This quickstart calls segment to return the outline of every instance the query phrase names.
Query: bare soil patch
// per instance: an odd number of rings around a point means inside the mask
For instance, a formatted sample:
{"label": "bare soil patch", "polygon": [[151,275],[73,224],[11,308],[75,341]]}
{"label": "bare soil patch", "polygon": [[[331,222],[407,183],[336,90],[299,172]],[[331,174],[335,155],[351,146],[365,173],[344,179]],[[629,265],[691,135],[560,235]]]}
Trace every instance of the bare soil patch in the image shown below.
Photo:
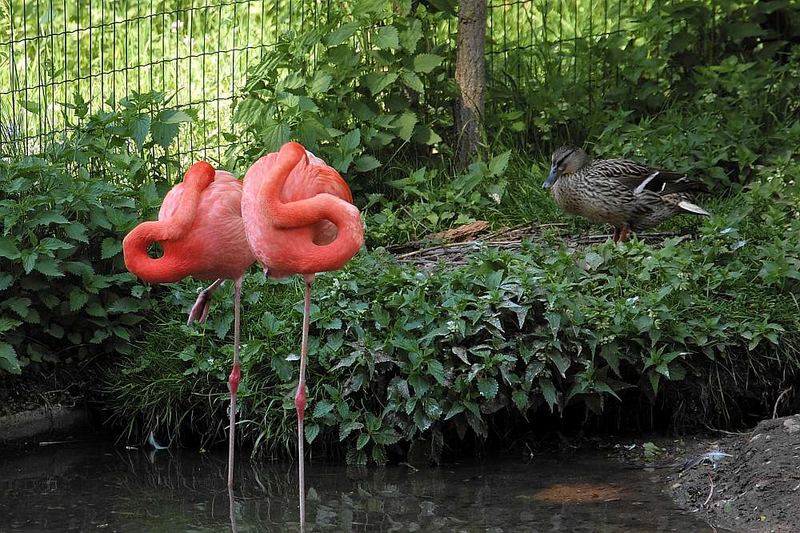
{"label": "bare soil patch", "polygon": [[690,465],[709,450],[716,449],[731,456],[721,456],[716,466],[711,460],[705,460],[680,472],[670,476],[670,490],[677,503],[688,510],[705,514],[709,523],[735,531],[784,533],[800,531],[800,413],[792,416],[762,421],[749,433],[728,435],[721,439],[698,445],[687,459]]}

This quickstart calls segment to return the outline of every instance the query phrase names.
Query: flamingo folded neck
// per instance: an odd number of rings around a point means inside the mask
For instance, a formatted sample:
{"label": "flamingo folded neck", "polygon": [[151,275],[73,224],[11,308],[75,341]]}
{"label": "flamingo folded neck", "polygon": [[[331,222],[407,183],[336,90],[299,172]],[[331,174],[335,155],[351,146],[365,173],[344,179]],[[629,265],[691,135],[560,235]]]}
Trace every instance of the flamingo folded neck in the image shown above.
{"label": "flamingo folded neck", "polygon": [[[179,281],[190,274],[190,268],[184,259],[177,254],[171,253],[171,243],[162,240],[160,222],[147,222],[141,224],[128,234],[123,241],[123,252],[125,264],[128,270],[146,282],[151,283],[170,283]],[[159,258],[150,257],[148,253],[149,246],[158,241],[164,250],[164,255]]]}

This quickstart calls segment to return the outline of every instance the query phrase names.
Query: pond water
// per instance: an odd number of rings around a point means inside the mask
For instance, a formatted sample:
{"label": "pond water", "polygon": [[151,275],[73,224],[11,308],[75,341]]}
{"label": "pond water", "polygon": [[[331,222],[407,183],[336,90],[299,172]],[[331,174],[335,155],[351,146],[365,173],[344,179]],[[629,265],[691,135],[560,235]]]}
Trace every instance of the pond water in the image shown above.
{"label": "pond water", "polygon": [[[698,516],[679,512],[665,493],[658,473],[630,469],[612,459],[597,455],[560,459],[535,458],[530,462],[504,459],[415,470],[406,466],[379,468],[357,468],[315,463],[307,465],[307,531],[482,531],[497,532],[526,531],[613,532],[712,531]],[[296,465],[250,462],[243,452],[236,473],[236,485],[231,503],[225,481],[225,455],[187,451],[149,451],[118,449],[109,445],[72,444],[51,446],[20,452],[0,451],[0,531],[118,531],[123,532],[298,531]]]}

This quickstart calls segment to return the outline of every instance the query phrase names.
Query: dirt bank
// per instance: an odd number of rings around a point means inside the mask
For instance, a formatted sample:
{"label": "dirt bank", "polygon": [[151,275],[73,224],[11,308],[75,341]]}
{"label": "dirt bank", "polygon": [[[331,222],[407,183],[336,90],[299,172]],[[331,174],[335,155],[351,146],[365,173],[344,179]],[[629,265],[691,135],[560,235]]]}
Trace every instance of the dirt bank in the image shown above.
{"label": "dirt bank", "polygon": [[[727,436],[718,440],[693,445],[686,453],[683,471],[668,475],[672,495],[679,505],[691,511],[701,513],[712,525],[737,531],[783,533],[800,531],[800,414],[792,416],[763,421],[751,432]],[[726,454],[707,457],[699,461],[707,452],[716,450]]]}

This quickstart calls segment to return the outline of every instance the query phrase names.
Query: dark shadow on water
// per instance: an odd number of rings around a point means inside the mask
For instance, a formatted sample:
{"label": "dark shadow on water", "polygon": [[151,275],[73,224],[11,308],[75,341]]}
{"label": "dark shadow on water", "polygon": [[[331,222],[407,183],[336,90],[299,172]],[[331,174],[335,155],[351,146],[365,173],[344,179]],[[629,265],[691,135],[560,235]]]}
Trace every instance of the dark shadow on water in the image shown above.
{"label": "dark shadow on water", "polygon": [[[530,463],[507,460],[415,470],[406,467],[358,468],[312,463],[307,468],[307,531],[526,531],[613,532],[712,531],[699,517],[677,511],[656,474],[627,469],[616,461],[600,456],[582,456],[568,460],[537,459]],[[188,451],[151,453],[101,446],[41,448],[0,458],[0,531],[109,531],[186,532],[229,531],[234,528],[239,532],[298,530],[296,465],[248,462],[241,453],[232,500],[225,484],[225,456]]]}

